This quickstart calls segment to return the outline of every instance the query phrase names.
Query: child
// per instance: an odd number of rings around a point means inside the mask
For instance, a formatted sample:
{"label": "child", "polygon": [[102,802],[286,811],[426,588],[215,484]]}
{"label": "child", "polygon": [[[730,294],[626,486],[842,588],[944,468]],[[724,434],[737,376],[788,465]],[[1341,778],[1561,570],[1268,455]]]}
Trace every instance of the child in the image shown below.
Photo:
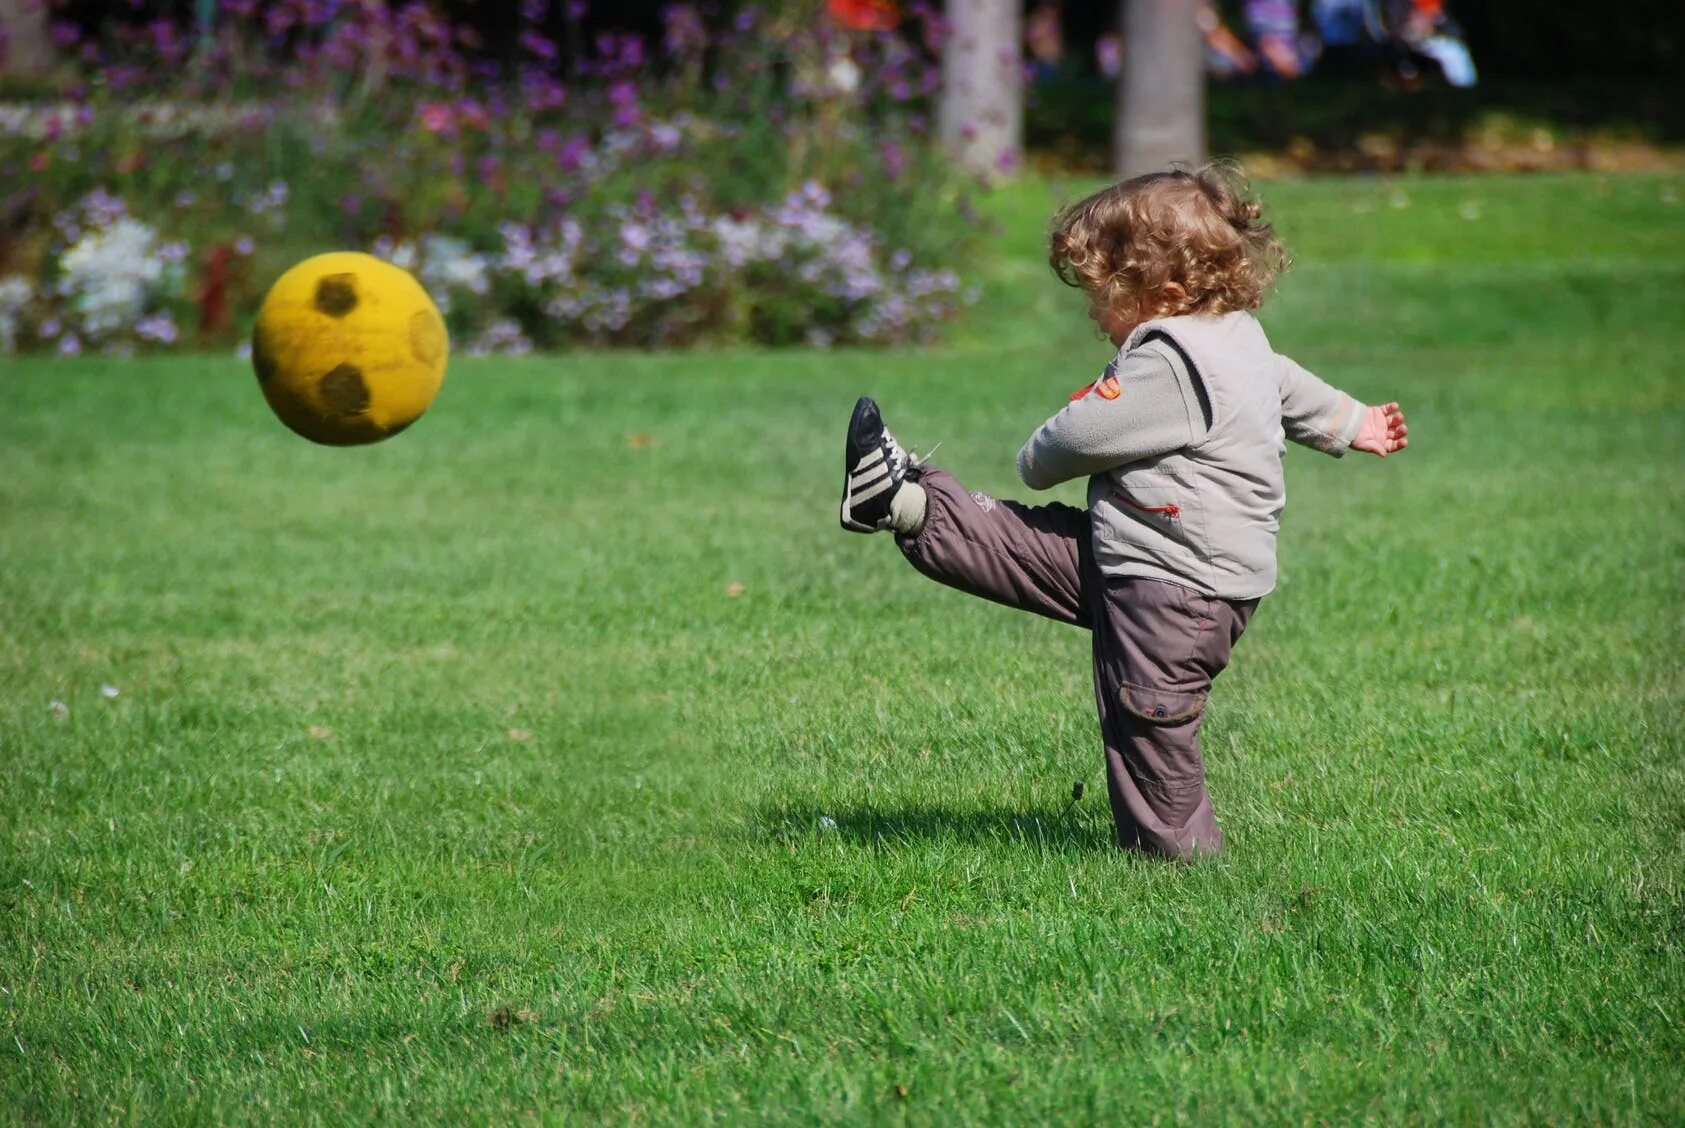
{"label": "child", "polygon": [[914,568],[947,586],[1092,630],[1094,674],[1112,811],[1119,845],[1186,860],[1222,849],[1196,737],[1209,689],[1275,575],[1275,536],[1284,503],[1284,437],[1340,457],[1348,447],[1384,457],[1407,446],[1405,421],[1396,403],[1366,408],[1273,350],[1252,314],[1287,257],[1236,175],[1220,167],[1143,175],[1095,193],[1055,217],[1049,261],[1061,279],[1085,292],[1092,317],[1119,351],[1105,371],[1035,432],[1017,456],[1020,478],[1035,490],[1087,475],[1087,510],[1056,504],[1034,507],[966,491],[950,474],[911,463],[868,397],[858,401],[847,434],[841,524],[857,533],[889,528]]}

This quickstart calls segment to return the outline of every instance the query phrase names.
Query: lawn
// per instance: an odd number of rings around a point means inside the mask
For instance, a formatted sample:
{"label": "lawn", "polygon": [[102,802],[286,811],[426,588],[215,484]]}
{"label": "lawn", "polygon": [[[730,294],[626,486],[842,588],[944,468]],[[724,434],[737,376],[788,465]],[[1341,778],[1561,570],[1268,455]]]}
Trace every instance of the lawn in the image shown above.
{"label": "lawn", "polygon": [[1412,447],[1386,463],[1291,451],[1281,577],[1216,688],[1204,735],[1212,789],[1232,852],[1194,867],[1143,860],[1110,848],[1085,635],[931,586],[887,542],[837,530],[841,432],[856,394],[874,392],[896,429],[976,488],[1016,495],[1011,457],[1027,433],[1108,358],[1038,258],[1037,233],[1066,186],[1032,182],[990,202],[1004,257],[970,326],[932,351],[615,355],[457,361],[433,413],[397,440],[363,450],[313,448],[270,418],[248,369],[231,357],[0,361],[0,1119],[13,1122],[505,1121],[1095,1123],[1254,1121],[1679,1122],[1685,1113],[1685,725],[1680,642],[1685,594],[1685,177],[1282,182],[1267,191],[1299,261],[1264,316],[1276,345],[1360,397],[1404,401]]}

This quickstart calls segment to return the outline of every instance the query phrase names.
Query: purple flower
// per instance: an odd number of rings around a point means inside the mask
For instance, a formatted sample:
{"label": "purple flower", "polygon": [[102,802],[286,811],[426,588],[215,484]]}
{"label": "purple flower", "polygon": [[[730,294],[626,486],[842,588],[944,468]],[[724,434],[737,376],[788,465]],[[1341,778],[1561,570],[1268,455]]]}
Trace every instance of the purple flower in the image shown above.
{"label": "purple flower", "polygon": [[621,80],[611,85],[608,94],[610,103],[613,108],[613,119],[616,126],[622,128],[630,128],[638,124],[641,118],[641,112],[638,103],[638,93],[635,84],[628,80]]}
{"label": "purple flower", "polygon": [[701,17],[693,6],[688,4],[669,4],[662,11],[664,26],[663,44],[668,54],[680,57],[699,54],[706,49],[708,41],[707,31]]}
{"label": "purple flower", "polygon": [[537,113],[562,107],[566,101],[566,88],[559,80],[537,68],[523,68],[520,79],[524,104],[528,112]]}
{"label": "purple flower", "polygon": [[553,62],[558,54],[555,42],[529,27],[519,33],[518,40],[521,47],[535,57],[546,62]]}
{"label": "purple flower", "polygon": [[147,27],[155,50],[165,61],[173,64],[185,56],[186,50],[172,23],[165,19],[156,19]]}
{"label": "purple flower", "polygon": [[893,140],[885,140],[880,147],[880,156],[886,175],[892,180],[898,179],[906,167],[907,161],[906,154],[902,147]]}
{"label": "purple flower", "polygon": [[464,125],[483,130],[490,125],[490,116],[487,110],[476,100],[469,98],[461,101],[457,107],[457,114]]}
{"label": "purple flower", "polygon": [[59,355],[66,357],[78,357],[82,351],[82,345],[78,336],[74,333],[68,333],[60,342],[58,348]]}
{"label": "purple flower", "polygon": [[142,67],[130,65],[113,65],[107,71],[107,79],[108,87],[112,90],[125,90],[137,85],[145,83],[148,77]]}
{"label": "purple flower", "polygon": [[143,340],[166,345],[175,343],[179,336],[179,331],[171,315],[166,311],[154,315],[144,316],[137,320],[134,327],[135,334]]}
{"label": "purple flower", "polygon": [[267,36],[272,40],[279,41],[284,37],[294,22],[294,17],[289,5],[268,5],[263,12],[264,29]]}
{"label": "purple flower", "polygon": [[642,67],[646,57],[643,39],[635,33],[616,34],[611,32],[602,34],[597,37],[598,54],[602,57],[602,66],[606,73],[633,71]]}
{"label": "purple flower", "polygon": [[576,135],[567,139],[557,154],[557,165],[562,171],[571,172],[577,170],[590,152],[591,146],[589,139],[581,135]]}

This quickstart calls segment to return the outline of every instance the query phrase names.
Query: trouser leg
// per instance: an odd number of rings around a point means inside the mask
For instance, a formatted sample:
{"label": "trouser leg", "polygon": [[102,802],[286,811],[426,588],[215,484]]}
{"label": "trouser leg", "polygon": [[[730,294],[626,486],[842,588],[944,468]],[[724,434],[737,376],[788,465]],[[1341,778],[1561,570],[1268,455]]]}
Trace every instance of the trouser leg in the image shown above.
{"label": "trouser leg", "polygon": [[1091,626],[1092,610],[1089,594],[1094,576],[1088,511],[1057,503],[1033,507],[966,491],[949,473],[933,469],[922,471],[918,479],[929,500],[925,522],[918,535],[896,537],[900,549],[916,570],[941,583],[993,601],[1080,626]]}
{"label": "trouser leg", "polygon": [[1206,787],[1198,733],[1211,683],[1227,664],[1232,649],[1257,605],[1257,600],[1232,602],[1208,597],[1178,585],[1152,580],[1111,580],[1100,594],[1094,641],[1095,686],[1105,748],[1108,789],[1119,845],[1183,859],[1219,852],[1224,844]]}
{"label": "trouser leg", "polygon": [[1092,554],[1088,511],[1060,504],[1033,507],[968,492],[949,474],[929,469],[918,479],[929,497],[925,523],[919,534],[895,539],[914,568],[945,585],[1056,620],[1093,629],[1095,687],[1104,744],[1109,797],[1119,846],[1183,859],[1221,851],[1224,842],[1206,788],[1197,735],[1210,685],[1226,664],[1258,601],[1227,601],[1208,597],[1178,585],[1152,580],[1107,580],[1097,569]]}

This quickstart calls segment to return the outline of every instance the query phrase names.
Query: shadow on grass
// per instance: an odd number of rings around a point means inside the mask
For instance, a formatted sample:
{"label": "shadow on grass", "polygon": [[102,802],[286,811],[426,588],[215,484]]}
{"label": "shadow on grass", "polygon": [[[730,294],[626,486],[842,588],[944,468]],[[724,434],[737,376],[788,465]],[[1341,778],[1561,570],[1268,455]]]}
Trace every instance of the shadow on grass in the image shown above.
{"label": "shadow on grass", "polygon": [[764,838],[793,844],[832,837],[857,845],[885,845],[927,843],[1006,844],[1065,852],[1097,852],[1115,849],[1110,821],[1097,822],[1080,808],[1064,813],[1058,808],[1026,811],[1004,807],[958,808],[919,804],[890,807],[868,806],[769,805],[761,808],[755,825]]}

